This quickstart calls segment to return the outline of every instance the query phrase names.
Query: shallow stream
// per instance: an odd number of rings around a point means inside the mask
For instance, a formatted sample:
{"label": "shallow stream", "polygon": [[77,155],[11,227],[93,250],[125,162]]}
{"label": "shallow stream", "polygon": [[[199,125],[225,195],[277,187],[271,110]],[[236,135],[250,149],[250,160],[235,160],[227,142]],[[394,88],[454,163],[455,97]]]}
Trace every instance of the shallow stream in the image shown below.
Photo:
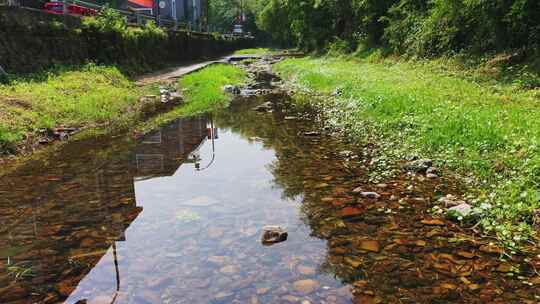
{"label": "shallow stream", "polygon": [[[362,149],[327,131],[315,111],[291,106],[285,94],[269,94],[262,97],[239,98],[228,109],[214,115],[180,119],[139,139],[126,135],[104,136],[71,142],[32,160],[0,179],[0,303],[276,303],[538,303],[540,285],[533,261],[517,258],[501,261],[500,249],[463,231],[453,223],[432,221],[427,208],[438,196],[457,191],[450,182],[430,181],[404,175],[377,185],[368,183],[366,175],[370,161]],[[271,246],[260,244],[261,228],[266,225],[280,225],[288,230],[288,240]],[[277,106],[272,113],[259,113],[252,110],[255,105],[269,100]],[[364,198],[352,190],[358,187],[381,194],[379,199]]]}

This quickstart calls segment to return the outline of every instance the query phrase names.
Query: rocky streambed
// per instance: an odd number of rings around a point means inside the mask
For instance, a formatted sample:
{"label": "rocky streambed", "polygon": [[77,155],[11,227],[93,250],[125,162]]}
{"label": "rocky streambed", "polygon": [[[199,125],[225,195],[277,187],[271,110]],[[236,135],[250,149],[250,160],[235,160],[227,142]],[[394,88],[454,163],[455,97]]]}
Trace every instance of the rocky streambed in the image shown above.
{"label": "rocky streambed", "polygon": [[[296,104],[269,69],[275,58],[248,63],[253,82],[247,87],[241,88],[230,107],[212,115],[179,119],[136,140],[131,136],[101,136],[62,145],[56,153],[37,158],[0,178],[0,303],[415,303],[538,303],[540,294],[539,256],[507,255],[489,239],[431,212],[432,207],[448,201],[459,202],[460,186],[436,172],[430,164],[419,162],[408,166],[392,177],[375,183],[370,178],[373,154],[368,145],[359,145],[329,127],[321,110]],[[263,244],[266,231],[278,231],[268,236],[280,241]]]}

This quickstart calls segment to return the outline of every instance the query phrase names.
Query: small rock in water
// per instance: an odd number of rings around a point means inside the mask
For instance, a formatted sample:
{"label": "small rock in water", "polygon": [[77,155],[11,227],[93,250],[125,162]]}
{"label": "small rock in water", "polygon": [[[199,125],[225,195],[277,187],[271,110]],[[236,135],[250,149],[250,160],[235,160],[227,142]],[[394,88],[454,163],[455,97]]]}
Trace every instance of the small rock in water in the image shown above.
{"label": "small rock in water", "polygon": [[421,160],[417,160],[406,163],[404,167],[407,171],[418,173],[425,172],[431,167],[433,163],[432,160],[428,159],[419,159]]}
{"label": "small rock in water", "polygon": [[345,151],[340,151],[339,153],[341,156],[348,157],[352,156],[354,153],[352,151],[348,150],[343,150]]}
{"label": "small rock in water", "polygon": [[430,167],[426,170],[426,174],[435,174],[435,175],[439,174],[439,170],[435,167]]}
{"label": "small rock in water", "polygon": [[441,226],[445,225],[444,221],[443,221],[439,219],[425,219],[421,221],[422,224],[430,226]]}
{"label": "small rock in water", "polygon": [[220,270],[221,273],[226,274],[233,274],[238,272],[239,271],[238,267],[237,267],[233,265],[229,265],[222,267]]}
{"label": "small rock in water", "polygon": [[363,192],[363,189],[360,187],[358,187],[354,189],[351,191],[354,193],[359,193]]}
{"label": "small rock in water", "polygon": [[226,85],[223,87],[223,91],[227,93],[236,94],[240,94],[241,90],[237,86],[231,85]]}
{"label": "small rock in water", "polygon": [[169,98],[170,101],[175,103],[179,103],[183,101],[182,95],[178,92],[171,92]]}
{"label": "small rock in water", "polygon": [[306,295],[311,293],[316,290],[320,286],[319,282],[311,279],[307,279],[305,280],[300,280],[293,283],[294,288],[299,292]]}
{"label": "small rock in water", "polygon": [[310,276],[310,275],[314,275],[316,272],[315,268],[308,266],[303,265],[299,265],[297,268],[298,272],[303,275]]}
{"label": "small rock in water", "polygon": [[282,300],[286,301],[286,303],[297,303],[300,299],[298,297],[291,295],[287,295],[282,297]]}
{"label": "small rock in water", "polygon": [[308,132],[304,132],[304,135],[307,136],[316,136],[320,135],[320,133],[316,131],[310,131]]}
{"label": "small rock in water", "polygon": [[450,212],[454,212],[458,214],[458,216],[467,217],[472,211],[472,206],[466,203],[463,203],[456,206],[452,207],[447,210]]}
{"label": "small rock in water", "polygon": [[380,195],[378,193],[374,192],[361,192],[361,196],[367,198],[372,199],[376,199],[380,198]]}
{"label": "small rock in water", "polygon": [[271,288],[265,287],[260,287],[262,288],[257,288],[256,291],[257,294],[260,295],[266,294],[270,289]]}
{"label": "small rock in water", "polygon": [[456,197],[450,194],[446,195],[446,196],[439,199],[439,202],[443,203],[445,207],[452,207],[460,205],[465,203],[465,201],[457,199]]}
{"label": "small rock in water", "polygon": [[263,232],[261,238],[261,242],[265,245],[270,245],[281,242],[286,241],[288,236],[287,230],[279,226],[265,226],[262,228]]}
{"label": "small rock in water", "polygon": [[254,108],[252,109],[258,112],[271,112],[273,110],[273,106],[271,102],[266,102],[262,104],[257,106]]}
{"label": "small rock in water", "polygon": [[380,245],[378,241],[374,240],[361,240],[359,244],[359,248],[368,251],[375,252],[379,252],[380,250]]}
{"label": "small rock in water", "polygon": [[218,301],[223,301],[227,300],[235,294],[232,292],[219,292],[213,297]]}

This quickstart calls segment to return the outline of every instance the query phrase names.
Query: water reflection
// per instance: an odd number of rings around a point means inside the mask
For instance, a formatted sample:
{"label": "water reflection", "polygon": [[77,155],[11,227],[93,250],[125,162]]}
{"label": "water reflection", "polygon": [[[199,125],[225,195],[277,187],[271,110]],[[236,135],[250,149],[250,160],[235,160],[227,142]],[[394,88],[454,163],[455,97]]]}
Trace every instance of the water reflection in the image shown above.
{"label": "water reflection", "polygon": [[125,231],[144,209],[136,203],[134,181],[174,174],[182,164],[201,161],[193,157],[213,129],[207,129],[208,118],[200,117],[176,121],[136,142],[126,139],[100,137],[89,141],[75,142],[66,146],[50,159],[33,161],[8,176],[3,176],[0,183],[0,219],[2,226],[0,230],[0,255],[2,266],[0,276],[0,302],[10,301],[28,303],[37,301],[52,302],[64,299],[73,293],[80,282],[98,265],[106,265],[109,273],[106,277],[112,278],[109,294],[114,295],[120,285],[120,272],[117,253],[117,243],[126,241]]}

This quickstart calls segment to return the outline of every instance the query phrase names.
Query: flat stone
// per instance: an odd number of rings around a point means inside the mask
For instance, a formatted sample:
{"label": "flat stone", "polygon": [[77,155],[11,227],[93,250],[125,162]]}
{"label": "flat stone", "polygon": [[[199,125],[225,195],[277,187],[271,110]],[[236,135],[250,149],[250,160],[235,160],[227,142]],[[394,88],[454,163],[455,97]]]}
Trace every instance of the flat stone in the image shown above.
{"label": "flat stone", "polygon": [[459,257],[460,256],[467,259],[471,259],[475,257],[476,255],[474,253],[470,252],[463,251],[459,251],[456,253]]}
{"label": "flat stone", "polygon": [[353,189],[352,192],[355,193],[362,193],[363,191],[362,187],[357,187]]}
{"label": "flat stone", "polygon": [[108,304],[112,303],[113,299],[111,296],[104,295],[100,295],[100,296],[95,297],[88,301],[88,304]]}
{"label": "flat stone", "polygon": [[270,288],[265,287],[263,288],[258,288],[256,289],[256,293],[259,295],[263,295],[267,293],[270,289]]}
{"label": "flat stone", "polygon": [[349,217],[359,215],[364,213],[364,210],[360,208],[352,207],[346,207],[336,212],[336,215],[340,217]]}
{"label": "flat stone", "polygon": [[439,202],[444,204],[444,206],[448,208],[451,207],[457,206],[461,204],[465,203],[465,201],[457,199],[456,197],[450,194],[449,194],[444,197],[442,197],[438,200]]}
{"label": "flat stone", "polygon": [[435,175],[439,174],[439,170],[435,167],[430,167],[426,170],[426,174],[435,174]]}
{"label": "flat stone", "polygon": [[299,301],[301,299],[297,297],[292,295],[286,295],[281,298],[281,299],[287,302],[291,303],[295,303]]}
{"label": "flat stone", "polygon": [[234,265],[229,265],[222,267],[220,270],[221,273],[226,274],[234,274],[238,272],[240,270]]}
{"label": "flat stone", "polygon": [[459,215],[463,217],[467,217],[472,211],[472,206],[466,203],[463,203],[456,206],[452,207],[448,209],[448,212],[455,212]]}
{"label": "flat stone", "polygon": [[209,237],[212,238],[218,238],[224,235],[225,231],[225,229],[224,228],[214,227],[210,227],[207,232]]}
{"label": "flat stone", "polygon": [[297,268],[298,272],[303,275],[310,276],[310,275],[314,275],[316,272],[315,268],[308,266],[303,265],[299,265]]}
{"label": "flat stone", "polygon": [[314,291],[320,287],[320,285],[318,281],[310,279],[305,279],[307,280],[300,280],[293,283],[293,287],[299,292],[305,295],[312,293]]}
{"label": "flat stone", "polygon": [[222,301],[227,298],[228,298],[234,295],[234,293],[232,292],[219,292],[213,297],[217,300],[221,300]]}
{"label": "flat stone", "polygon": [[406,163],[404,167],[406,171],[419,173],[420,172],[426,172],[428,168],[430,168],[433,164],[432,160],[428,159],[419,159],[421,160],[417,160]]}
{"label": "flat stone", "polygon": [[359,242],[359,248],[363,250],[374,252],[379,252],[380,250],[380,244],[378,241],[374,240],[363,240]]}
{"label": "flat stone", "polygon": [[274,226],[264,226],[262,229],[263,232],[261,238],[261,242],[265,245],[271,245],[277,243],[282,242],[287,240],[288,234],[285,228],[278,226],[272,225]]}
{"label": "flat stone", "polygon": [[512,272],[513,268],[510,264],[505,263],[501,263],[497,268],[496,271],[504,273]]}
{"label": "flat stone", "polygon": [[317,189],[325,188],[329,186],[329,184],[327,183],[322,183],[318,184],[314,187]]}
{"label": "flat stone", "polygon": [[444,221],[443,221],[439,219],[425,219],[421,221],[422,224],[430,226],[441,226],[445,225]]}
{"label": "flat stone", "polygon": [[540,276],[537,276],[532,278],[528,281],[532,284],[535,285],[540,285]]}
{"label": "flat stone", "polygon": [[376,199],[380,198],[380,195],[378,193],[374,192],[360,192],[361,196],[367,198],[372,199]]}
{"label": "flat stone", "polygon": [[361,266],[363,263],[361,259],[359,258],[345,257],[344,260],[347,264],[351,265],[353,268],[357,268]]}
{"label": "flat stone", "polygon": [[503,254],[504,252],[505,251],[501,248],[497,246],[493,245],[481,245],[479,249],[479,250],[483,252],[490,253]]}
{"label": "flat stone", "polygon": [[218,264],[223,264],[229,259],[225,256],[210,256],[207,260],[210,262]]}

